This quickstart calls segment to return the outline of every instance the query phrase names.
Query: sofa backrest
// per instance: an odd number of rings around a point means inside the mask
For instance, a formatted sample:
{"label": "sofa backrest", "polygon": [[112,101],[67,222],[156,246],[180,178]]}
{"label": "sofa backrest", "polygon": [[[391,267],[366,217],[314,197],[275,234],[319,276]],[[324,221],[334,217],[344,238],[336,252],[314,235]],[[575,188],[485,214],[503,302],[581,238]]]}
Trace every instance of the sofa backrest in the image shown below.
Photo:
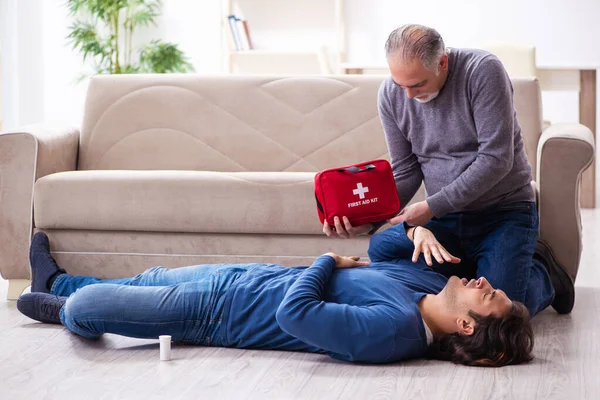
{"label": "sofa backrest", "polygon": [[[378,158],[388,158],[385,140],[377,110],[377,93],[384,76],[376,75],[353,75],[293,77],[235,76],[230,75],[212,76],[189,74],[167,74],[163,75],[110,75],[93,77],[88,88],[81,137],[78,170],[124,169],[141,170],[285,171],[311,171]],[[527,151],[533,166],[541,127],[539,84],[534,79],[514,79],[515,104],[526,141]]]}
{"label": "sofa backrest", "polygon": [[91,79],[87,94],[78,169],[152,169],[238,171],[317,171],[323,168],[386,156],[387,149],[377,111],[376,95],[383,77],[350,76],[324,77],[199,76],[201,75],[142,75],[98,76]]}

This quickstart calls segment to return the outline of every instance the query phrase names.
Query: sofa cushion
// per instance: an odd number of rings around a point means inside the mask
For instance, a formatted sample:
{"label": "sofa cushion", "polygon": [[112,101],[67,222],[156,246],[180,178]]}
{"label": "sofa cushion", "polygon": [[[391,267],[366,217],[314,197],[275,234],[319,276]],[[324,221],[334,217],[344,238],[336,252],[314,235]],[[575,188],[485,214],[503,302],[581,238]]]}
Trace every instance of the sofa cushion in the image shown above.
{"label": "sofa cushion", "polygon": [[316,211],[313,183],[314,173],[306,172],[220,172],[198,171],[75,171],[52,174],[37,180],[34,190],[34,214],[36,227],[43,229],[84,229],[89,230],[234,233],[311,234],[322,234]]}

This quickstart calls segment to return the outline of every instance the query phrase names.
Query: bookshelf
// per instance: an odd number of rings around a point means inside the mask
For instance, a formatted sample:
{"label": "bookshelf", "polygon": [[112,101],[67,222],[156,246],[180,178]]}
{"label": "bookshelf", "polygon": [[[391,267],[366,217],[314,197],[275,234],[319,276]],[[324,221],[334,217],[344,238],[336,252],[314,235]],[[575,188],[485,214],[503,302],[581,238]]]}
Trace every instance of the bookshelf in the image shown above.
{"label": "bookshelf", "polygon": [[[340,65],[345,62],[344,0],[222,0],[222,42],[224,71],[229,73],[266,74],[285,74],[306,75],[338,73]],[[247,21],[253,49],[236,50],[228,19],[229,14]]]}

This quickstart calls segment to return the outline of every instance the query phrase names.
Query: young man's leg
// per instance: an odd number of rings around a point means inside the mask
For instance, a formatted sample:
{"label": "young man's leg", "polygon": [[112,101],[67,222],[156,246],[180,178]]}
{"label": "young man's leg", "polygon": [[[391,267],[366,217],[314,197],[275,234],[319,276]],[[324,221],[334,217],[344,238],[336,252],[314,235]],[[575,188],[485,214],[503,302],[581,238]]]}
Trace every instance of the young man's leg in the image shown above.
{"label": "young man's leg", "polygon": [[151,268],[133,277],[125,278],[104,280],[96,277],[86,276],[74,276],[66,274],[61,274],[57,276],[51,288],[50,293],[59,296],[69,296],[77,290],[86,286],[94,284],[114,284],[126,286],[143,286],[147,287],[156,286],[170,286],[182,283],[202,281],[223,270],[246,270],[252,265],[242,264],[237,265],[221,264],[207,264],[169,269],[161,266]]}
{"label": "young man's leg", "polygon": [[113,284],[133,286],[169,286],[186,282],[193,282],[205,279],[223,268],[235,268],[241,270],[247,269],[249,265],[238,265],[234,266],[221,264],[201,265],[170,269],[162,267],[151,268],[142,273],[130,278],[106,280],[91,276],[76,276],[68,275],[65,270],[60,268],[50,253],[49,241],[44,233],[39,232],[33,237],[30,253],[30,259],[33,279],[31,291],[49,293],[58,296],[69,296],[78,289],[91,284]]}
{"label": "young man's leg", "polygon": [[462,223],[463,241],[467,254],[477,262],[477,277],[485,276],[493,287],[501,289],[513,300],[523,302],[532,316],[541,311],[551,304],[554,298],[554,292],[550,277],[543,264],[533,259],[538,233],[538,217],[534,202],[521,202],[499,207],[495,209],[479,213],[464,213]]}
{"label": "young man's leg", "polygon": [[[128,286],[113,284],[89,285],[80,289],[69,297],[64,305],[59,307],[60,322],[73,332],[81,336],[92,339],[100,337],[103,333],[109,333],[138,338],[156,338],[160,335],[171,335],[174,341],[192,344],[213,345],[222,345],[222,337],[218,336],[226,293],[229,288],[245,271],[229,268],[220,273],[214,273],[208,279],[169,286],[152,287]],[[36,293],[31,295],[55,297],[49,294]],[[37,315],[27,315],[35,319]]]}
{"label": "young man's leg", "polygon": [[29,254],[30,263],[32,271],[32,277],[31,292],[38,292],[49,293],[52,285],[57,276],[66,272],[59,267],[50,252],[50,246],[48,238],[46,234],[42,232],[39,232],[34,235],[31,242]]}

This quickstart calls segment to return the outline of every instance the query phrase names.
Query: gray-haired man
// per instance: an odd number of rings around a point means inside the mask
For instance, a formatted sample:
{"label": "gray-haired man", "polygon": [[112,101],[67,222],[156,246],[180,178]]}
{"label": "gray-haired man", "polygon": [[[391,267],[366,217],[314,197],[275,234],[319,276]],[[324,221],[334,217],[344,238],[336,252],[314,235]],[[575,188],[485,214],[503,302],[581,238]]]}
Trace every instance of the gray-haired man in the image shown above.
{"label": "gray-haired man", "polygon": [[[537,240],[538,216],[531,186],[532,172],[524,151],[523,142],[513,103],[513,91],[510,79],[498,58],[485,51],[469,49],[447,49],[440,34],[434,29],[419,25],[405,25],[393,31],[389,36],[385,48],[391,75],[381,86],[378,99],[379,113],[385,133],[397,187],[402,204],[408,204],[424,180],[428,196],[425,200],[405,207],[399,215],[389,221],[397,229],[405,229],[409,226],[425,226],[434,233],[443,247],[431,246],[414,249],[416,257],[422,252],[428,264],[446,275],[456,273],[456,269],[443,261],[448,252],[462,259],[464,274],[487,277],[491,284],[503,289],[512,298],[525,303],[532,316],[551,304],[560,313],[570,313],[574,303],[573,282],[563,268],[554,261],[549,248]],[[325,224],[323,230],[327,235],[347,238],[377,230],[377,224],[352,227],[345,216],[338,216],[334,230]],[[545,265],[555,293],[544,293],[528,284],[533,262]]]}

